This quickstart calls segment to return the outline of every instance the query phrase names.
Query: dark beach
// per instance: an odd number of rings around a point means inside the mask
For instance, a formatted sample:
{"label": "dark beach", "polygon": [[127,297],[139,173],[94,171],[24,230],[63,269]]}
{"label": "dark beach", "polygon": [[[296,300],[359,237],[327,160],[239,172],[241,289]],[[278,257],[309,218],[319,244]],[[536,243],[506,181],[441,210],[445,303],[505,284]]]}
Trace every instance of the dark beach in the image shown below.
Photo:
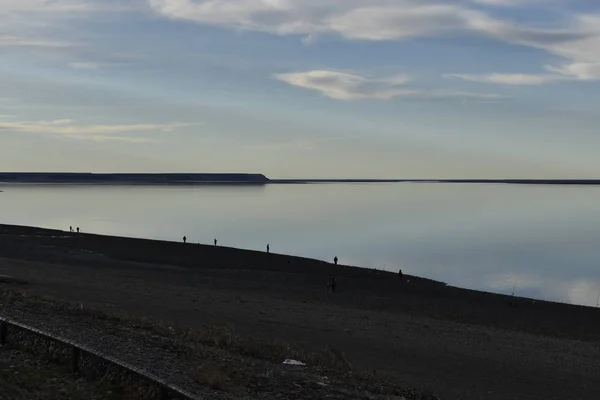
{"label": "dark beach", "polygon": [[[28,283],[18,287],[32,295],[69,302],[108,312],[124,312],[136,317],[149,317],[168,322],[176,327],[200,329],[211,325],[232,325],[237,334],[269,340],[283,340],[307,349],[334,348],[352,365],[365,370],[375,370],[401,385],[446,399],[600,399],[600,309],[518,298],[451,287],[435,281],[392,273],[332,264],[310,259],[206,245],[79,234],[28,227],[0,225],[0,273]],[[332,276],[338,276],[338,291],[333,294],[326,291],[325,283]]]}

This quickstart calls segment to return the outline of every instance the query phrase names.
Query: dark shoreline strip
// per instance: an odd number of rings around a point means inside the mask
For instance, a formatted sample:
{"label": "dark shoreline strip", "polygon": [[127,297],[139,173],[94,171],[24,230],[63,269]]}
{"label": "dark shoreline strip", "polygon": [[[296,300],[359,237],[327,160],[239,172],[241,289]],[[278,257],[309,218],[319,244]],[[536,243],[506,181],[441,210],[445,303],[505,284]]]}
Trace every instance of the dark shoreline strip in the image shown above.
{"label": "dark shoreline strip", "polygon": [[[335,265],[331,262],[304,257],[253,250],[229,247],[151,239],[113,236],[87,233],[72,233],[62,230],[25,226],[0,224],[0,257],[34,260],[49,262],[64,262],[55,254],[40,252],[36,255],[32,250],[44,247],[67,250],[71,252],[75,250],[107,257],[115,261],[136,262],[160,265],[171,265],[196,269],[211,268],[246,271],[269,271],[326,276],[339,276],[344,278],[379,281],[383,284],[395,284],[399,278],[396,272],[378,270],[366,267],[342,265]],[[459,293],[466,299],[495,299],[506,304],[514,300],[529,302],[533,299],[485,291],[451,286],[437,280],[404,274],[404,280],[411,280],[411,286],[434,297],[441,296],[449,290]],[[534,299],[539,304],[546,304],[571,310],[596,310],[596,307],[570,304],[540,299]]]}
{"label": "dark shoreline strip", "polygon": [[279,184],[305,184],[328,183],[458,183],[543,185],[600,185],[600,179],[270,179],[263,174],[249,173],[63,173],[41,172],[0,172],[0,183],[31,184],[97,184],[120,185],[252,185]]}

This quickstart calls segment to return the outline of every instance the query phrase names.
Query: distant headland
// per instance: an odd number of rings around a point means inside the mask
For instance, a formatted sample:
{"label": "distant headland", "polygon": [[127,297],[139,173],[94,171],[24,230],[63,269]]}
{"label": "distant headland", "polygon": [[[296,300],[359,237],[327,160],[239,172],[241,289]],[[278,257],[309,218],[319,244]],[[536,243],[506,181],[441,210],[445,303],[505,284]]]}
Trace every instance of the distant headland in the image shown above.
{"label": "distant headland", "polygon": [[252,185],[279,184],[305,184],[328,183],[451,183],[508,184],[543,185],[600,185],[600,179],[271,179],[263,174],[251,173],[73,173],[51,172],[0,172],[0,183],[39,184],[93,184],[116,185]]}
{"label": "distant headland", "polygon": [[269,183],[269,179],[261,174],[235,173],[117,173],[57,173],[35,172],[10,172],[6,173],[0,172],[0,183],[62,184],[120,184],[131,185],[136,184],[157,185],[214,184],[262,184]]}

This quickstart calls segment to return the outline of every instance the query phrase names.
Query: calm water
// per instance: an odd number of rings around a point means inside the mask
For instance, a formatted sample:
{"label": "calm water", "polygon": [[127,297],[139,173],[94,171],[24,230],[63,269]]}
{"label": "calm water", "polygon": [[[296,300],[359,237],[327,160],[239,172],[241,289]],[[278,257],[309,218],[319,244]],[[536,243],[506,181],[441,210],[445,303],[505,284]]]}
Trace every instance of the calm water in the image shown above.
{"label": "calm water", "polygon": [[69,225],[79,226],[86,232],[177,240],[186,235],[189,242],[211,243],[215,236],[222,245],[263,250],[268,242],[272,251],[330,260],[337,255],[342,263],[409,273],[445,281],[452,285],[510,294],[515,286],[517,295],[596,306],[600,287],[600,187],[587,187],[433,184],[319,184],[315,185],[276,185],[260,187],[121,187],[99,186],[0,186],[0,222],[56,228],[68,230]]}

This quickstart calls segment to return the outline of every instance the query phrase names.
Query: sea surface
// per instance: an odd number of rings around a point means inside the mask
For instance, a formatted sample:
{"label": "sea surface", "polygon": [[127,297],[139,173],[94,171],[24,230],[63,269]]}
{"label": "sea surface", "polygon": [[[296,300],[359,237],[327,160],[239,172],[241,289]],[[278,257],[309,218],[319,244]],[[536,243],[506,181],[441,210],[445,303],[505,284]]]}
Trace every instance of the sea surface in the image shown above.
{"label": "sea surface", "polygon": [[392,183],[388,184],[313,184],[249,186],[178,186],[0,185],[0,222],[68,230],[70,225],[81,228],[83,232],[162,239],[179,241],[186,235],[188,242],[210,244],[217,238],[219,245],[262,250],[269,244],[272,252],[291,254],[329,260],[337,256],[340,263],[407,273],[444,281],[451,285],[482,290],[597,307],[600,290],[600,186],[555,186],[487,184]]}

